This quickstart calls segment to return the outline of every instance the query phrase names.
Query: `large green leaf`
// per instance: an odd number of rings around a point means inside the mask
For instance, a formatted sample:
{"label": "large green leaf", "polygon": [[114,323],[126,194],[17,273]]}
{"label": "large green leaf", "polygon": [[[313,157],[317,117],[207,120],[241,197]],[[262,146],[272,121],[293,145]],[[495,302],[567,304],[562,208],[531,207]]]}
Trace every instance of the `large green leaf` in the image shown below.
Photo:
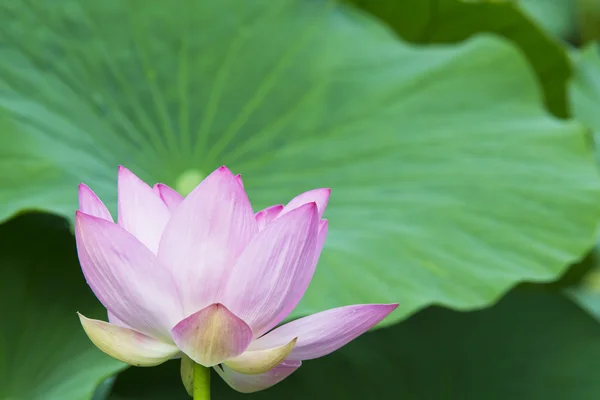
{"label": "large green leaf", "polygon": [[510,0],[490,1],[446,0],[348,0],[385,21],[403,38],[414,43],[456,43],[482,32],[487,32],[502,36],[510,40],[521,49],[538,76],[538,81],[544,92],[546,105],[556,116],[563,117],[568,115],[566,104],[566,92],[567,82],[571,72],[571,67],[563,46],[532,21],[521,9],[517,1]]}
{"label": "large green leaf", "polygon": [[600,45],[597,43],[592,43],[579,52],[572,53],[576,64],[573,78],[570,83],[569,90],[571,106],[575,117],[589,126],[593,133],[597,148],[600,138]]}
{"label": "large green leaf", "polygon": [[565,39],[574,40],[578,40],[577,19],[577,14],[578,8],[576,3],[581,0],[521,0],[515,3],[530,16],[534,21],[542,26],[546,31],[555,36]]}
{"label": "large green leaf", "polygon": [[[599,148],[600,136],[600,45],[596,43],[591,43],[585,48],[578,52],[573,53],[575,64],[575,72],[569,88],[570,100],[575,117],[587,124],[593,133],[596,146],[597,161],[600,161],[600,153]],[[587,273],[582,279],[571,287],[568,292],[570,296],[593,315],[600,320],[600,246],[596,246],[587,258]]]}
{"label": "large green leaf", "polygon": [[0,313],[2,320],[0,335],[0,399],[57,400],[82,400],[90,398],[97,384],[106,377],[123,368],[123,364],[106,356],[93,346],[80,326],[76,311],[92,316],[103,316],[103,310],[86,285],[75,255],[74,241],[68,225],[64,220],[54,216],[30,214],[18,217],[0,226],[0,267],[2,271],[0,282]]}
{"label": "large green leaf", "polygon": [[177,7],[165,7],[162,1],[81,1],[60,1],[60,7],[44,2],[5,2],[0,6],[5,20],[0,26],[7,43],[1,49],[2,104],[9,133],[0,136],[0,215],[5,217],[23,208],[41,208],[72,217],[76,204],[76,186],[84,180],[115,210],[117,164],[125,164],[149,182],[162,181],[183,189],[222,163],[243,174],[249,194],[257,208],[286,201],[302,190],[323,186],[334,188],[328,211],[330,233],[320,266],[305,298],[292,315],[296,316],[350,303],[399,301],[402,305],[387,321],[394,322],[431,303],[463,309],[486,306],[519,280],[551,281],[591,245],[599,216],[599,183],[590,145],[581,126],[549,117],[540,104],[540,94],[522,54],[504,40],[483,35],[456,46],[418,48],[402,43],[376,21],[348,7],[325,1],[184,1]]}
{"label": "large green leaf", "polygon": [[[596,367],[600,358],[600,325],[564,297],[553,293],[516,291],[490,309],[468,313],[462,313],[436,308],[426,310],[395,326],[367,334],[336,353],[321,359],[307,362],[295,373],[273,388],[251,395],[240,395],[229,388],[213,373],[213,398],[220,399],[338,399],[485,400],[525,399],[530,400],[596,400],[600,393],[600,384]],[[180,400],[187,399],[178,375],[177,363],[173,362],[155,369],[130,369],[118,377],[111,400]]]}

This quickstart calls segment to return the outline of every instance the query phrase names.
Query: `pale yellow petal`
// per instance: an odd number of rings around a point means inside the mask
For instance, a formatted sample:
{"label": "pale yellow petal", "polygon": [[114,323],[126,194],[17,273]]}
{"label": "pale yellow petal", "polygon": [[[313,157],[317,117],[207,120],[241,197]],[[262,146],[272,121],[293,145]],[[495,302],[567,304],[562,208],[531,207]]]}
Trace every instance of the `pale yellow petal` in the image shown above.
{"label": "pale yellow petal", "polygon": [[153,366],[158,365],[170,359],[180,352],[175,344],[163,342],[131,329],[115,325],[99,320],[89,319],[78,313],[82,325],[86,333],[90,339],[101,351],[114,358],[125,363],[135,366]]}
{"label": "pale yellow petal", "polygon": [[272,369],[280,363],[290,354],[296,343],[297,339],[296,337],[286,344],[278,347],[268,349],[251,351],[247,351],[236,357],[225,361],[224,364],[236,371],[243,374],[251,375],[262,374]]}
{"label": "pale yellow petal", "polygon": [[183,384],[186,390],[190,396],[193,396],[193,384],[194,370],[193,372],[194,365],[194,361],[185,355],[183,355],[181,359],[181,364],[180,371]]}

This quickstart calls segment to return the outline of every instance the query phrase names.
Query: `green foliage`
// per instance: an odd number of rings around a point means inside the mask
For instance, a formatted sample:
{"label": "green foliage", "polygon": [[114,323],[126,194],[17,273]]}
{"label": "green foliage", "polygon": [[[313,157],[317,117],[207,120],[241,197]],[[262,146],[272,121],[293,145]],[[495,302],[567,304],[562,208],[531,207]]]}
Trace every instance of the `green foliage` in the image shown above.
{"label": "green foliage", "polygon": [[[205,175],[223,163],[242,173],[252,200],[260,206],[284,202],[302,190],[326,185],[334,190],[328,214],[331,224],[327,247],[313,283],[294,317],[345,304],[399,301],[403,306],[394,315],[397,320],[433,302],[463,309],[485,306],[520,280],[551,281],[592,244],[599,211],[599,182],[584,130],[577,123],[557,121],[546,115],[539,103],[539,94],[524,59],[504,41],[484,35],[448,48],[415,48],[398,41],[371,19],[333,3],[294,1],[240,3],[233,14],[229,3],[185,1],[185,7],[165,13],[161,3],[111,2],[70,2],[62,9],[21,6],[8,12],[25,17],[5,28],[11,44],[3,54],[12,61],[1,68],[7,90],[4,97],[14,130],[0,138],[0,147],[10,150],[1,175],[7,189],[4,216],[23,207],[41,208],[71,217],[76,207],[75,189],[80,180],[88,183],[115,210],[115,165],[125,164],[150,182],[176,183],[185,172],[196,169]],[[48,22],[40,26],[37,13],[42,12]],[[15,168],[15,162],[23,162],[27,168]]]}
{"label": "green foliage", "polygon": [[[116,213],[116,165],[125,165],[149,183],[164,182],[185,193],[220,164],[244,175],[244,184],[256,209],[286,201],[303,190],[326,186],[333,189],[326,217],[330,220],[328,240],[311,287],[291,318],[352,303],[399,302],[401,307],[386,322],[393,326],[371,333],[338,353],[306,364],[288,380],[251,398],[508,399],[595,400],[600,393],[595,366],[600,358],[600,325],[556,291],[567,285],[575,287],[568,294],[593,312],[599,303],[586,262],[568,271],[594,245],[600,216],[600,184],[593,146],[600,137],[600,53],[596,44],[569,55],[567,46],[532,0],[522,6],[509,1],[317,0],[178,0],[171,5],[159,0],[28,0],[0,2],[0,221],[0,300],[3,322],[0,338],[0,399],[90,399],[96,384],[124,367],[96,350],[80,328],[75,311],[104,318],[104,312],[86,285],[79,268],[69,224],[77,207],[77,184],[87,182]],[[131,369],[100,387],[93,399],[187,399],[179,378],[177,361],[152,369]],[[504,293],[521,282],[552,282],[547,291],[518,290],[494,305]],[[239,397],[215,379],[215,399]],[[54,214],[21,214],[33,210]]]}
{"label": "green foliage", "polygon": [[[527,17],[515,1],[424,0],[420,1],[406,0],[349,0],[358,6],[374,14],[386,22],[404,39],[414,43],[424,44],[439,43],[456,43],[483,32],[495,34],[507,38],[521,50],[538,76],[538,84],[542,87],[547,108],[557,116],[564,117],[569,113],[565,105],[567,81],[571,72],[571,67],[561,45]],[[497,73],[503,73],[500,68]]]}
{"label": "green foliage", "polygon": [[85,283],[75,255],[73,238],[65,221],[54,216],[30,214],[18,217],[0,226],[0,264],[2,271],[0,282],[0,314],[3,320],[0,339],[0,399],[57,400],[78,400],[89,399],[97,384],[104,378],[122,369],[124,365],[98,351],[89,340],[81,328],[76,311],[101,318],[105,318],[105,312]]}
{"label": "green foliage", "polygon": [[600,47],[598,43],[592,43],[580,52],[573,53],[573,57],[575,61],[575,72],[569,88],[571,107],[576,118],[585,123],[590,128],[594,135],[594,141],[597,143],[600,138]]}

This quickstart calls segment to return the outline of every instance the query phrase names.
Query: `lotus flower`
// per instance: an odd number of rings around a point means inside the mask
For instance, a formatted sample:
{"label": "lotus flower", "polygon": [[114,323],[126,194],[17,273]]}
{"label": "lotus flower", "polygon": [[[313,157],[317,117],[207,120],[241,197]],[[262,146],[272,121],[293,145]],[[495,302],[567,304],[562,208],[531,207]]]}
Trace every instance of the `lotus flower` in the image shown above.
{"label": "lotus flower", "polygon": [[330,189],[317,189],[299,195],[286,205],[276,205],[254,214],[239,175],[235,176],[225,167],[219,168],[206,178],[185,198],[166,185],[158,184],[151,188],[127,169],[120,167],[118,177],[118,222],[114,223],[110,213],[98,197],[85,185],[80,185],[75,227],[78,256],[87,282],[108,313],[108,322],[80,317],[85,332],[98,348],[114,358],[134,366],[154,366],[173,358],[184,357],[206,367],[213,367],[231,387],[241,392],[254,392],[276,384],[300,367],[302,361],[324,356],[343,346],[372,327],[396,308],[396,304],[353,305],[324,311],[277,327],[296,306],[310,283],[327,234],[328,222],[322,218],[330,195]]}

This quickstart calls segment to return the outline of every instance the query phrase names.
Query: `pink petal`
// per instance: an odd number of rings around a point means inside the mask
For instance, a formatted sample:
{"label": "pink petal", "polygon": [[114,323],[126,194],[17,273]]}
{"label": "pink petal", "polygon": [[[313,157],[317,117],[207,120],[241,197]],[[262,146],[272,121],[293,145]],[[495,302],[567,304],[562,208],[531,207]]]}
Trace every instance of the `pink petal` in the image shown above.
{"label": "pink petal", "polygon": [[328,220],[325,219],[320,221],[319,228],[317,243],[315,254],[315,262],[314,260],[315,267],[318,262],[321,253],[325,243],[328,231]]}
{"label": "pink petal", "polygon": [[170,213],[166,206],[154,190],[126,168],[120,166],[118,176],[118,224],[137,238],[153,252],[156,254],[161,236],[165,226],[170,217]]}
{"label": "pink petal", "polygon": [[243,353],[252,340],[252,331],[248,325],[221,304],[212,304],[179,322],[171,331],[173,339],[179,348],[189,357],[197,363],[207,367],[213,366]]}
{"label": "pink petal", "polygon": [[280,213],[284,207],[283,205],[274,205],[262,210],[255,214],[255,218],[258,225],[258,229],[261,230],[268,224],[274,220]]}
{"label": "pink petal", "polygon": [[265,332],[268,327],[277,324],[282,312],[289,303],[297,302],[304,292],[295,285],[306,280],[306,274],[311,273],[317,238],[318,219],[316,203],[309,203],[277,219],[259,232],[240,256],[232,271],[223,296],[223,302],[228,305],[233,312],[249,324],[256,337]]}
{"label": "pink petal", "polygon": [[396,308],[398,304],[369,304],[365,305],[354,305],[332,309],[305,317],[286,324],[270,332],[252,343],[248,350],[257,350],[276,347],[286,344],[293,338],[298,337],[295,347],[287,358],[289,360],[308,360],[324,356],[340,348],[373,327]]}
{"label": "pink petal", "polygon": [[153,189],[160,197],[167,207],[171,212],[183,201],[184,197],[176,191],[163,183],[159,183],[154,185]]}
{"label": "pink petal", "polygon": [[188,315],[218,301],[219,293],[237,258],[258,230],[250,203],[246,194],[233,174],[225,167],[221,167],[211,174],[190,193],[173,212],[171,219],[165,229],[158,253],[160,259],[173,270],[183,297],[185,313]]}
{"label": "pink petal", "polygon": [[139,366],[155,366],[167,361],[179,353],[179,349],[172,343],[165,343],[131,329],[121,327],[99,320],[89,319],[78,313],[82,325],[86,333],[90,339],[101,351],[114,358],[130,365]]}
{"label": "pink petal", "polygon": [[236,372],[224,365],[218,366],[214,368],[227,384],[238,392],[245,393],[251,393],[266,389],[278,383],[289,376],[301,366],[301,361],[291,361],[287,360],[265,373],[257,375],[247,375]]}
{"label": "pink petal", "polygon": [[97,196],[89,187],[82,183],[79,186],[79,210],[87,214],[113,222],[113,219],[110,213],[106,207],[103,203]]}
{"label": "pink petal", "polygon": [[319,218],[322,218],[326,208],[330,195],[331,189],[327,188],[321,188],[308,191],[301,194],[292,199],[284,208],[279,216],[283,215],[294,209],[298,208],[300,206],[310,202],[316,202],[319,213]]}
{"label": "pink petal", "polygon": [[156,338],[170,338],[170,328],[183,317],[176,285],[169,271],[161,265],[155,255],[132,235],[114,223],[76,211],[75,233],[79,258],[85,278],[98,299],[117,318],[136,330]]}
{"label": "pink petal", "polygon": [[109,311],[107,309],[107,315],[109,323],[110,323],[117,326],[127,328],[132,328],[129,326],[123,321],[118,318],[113,314]]}
{"label": "pink petal", "polygon": [[259,336],[272,329],[288,315],[292,312],[304,295],[314,275],[319,258],[324,245],[328,230],[328,220],[321,220],[319,224],[319,232],[316,242],[316,246],[313,263],[307,266],[294,286],[294,295],[287,301],[285,306],[277,316],[273,319],[272,323],[265,326],[261,331],[256,333]]}
{"label": "pink petal", "polygon": [[236,177],[236,178],[238,182],[242,187],[243,189],[244,187],[244,186],[241,174],[237,174]]}

